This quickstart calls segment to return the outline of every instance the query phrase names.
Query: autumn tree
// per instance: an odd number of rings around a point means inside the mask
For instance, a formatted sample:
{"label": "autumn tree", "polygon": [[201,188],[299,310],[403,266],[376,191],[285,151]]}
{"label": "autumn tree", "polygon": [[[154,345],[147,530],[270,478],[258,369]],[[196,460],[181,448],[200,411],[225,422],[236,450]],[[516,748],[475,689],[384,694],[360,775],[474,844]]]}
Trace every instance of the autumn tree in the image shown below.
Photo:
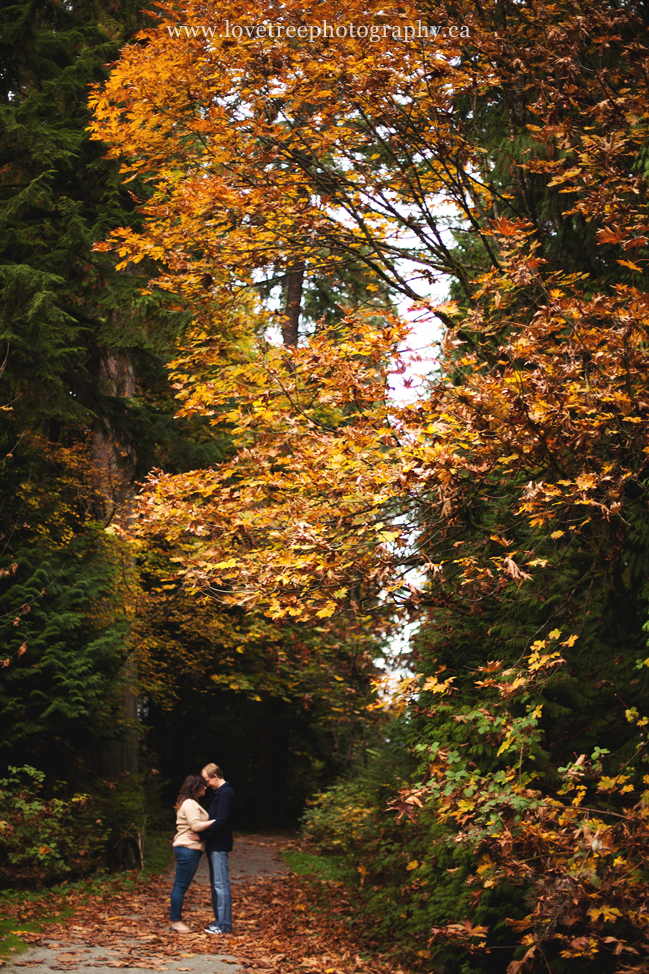
{"label": "autumn tree", "polygon": [[[558,98],[556,72],[551,75],[546,49],[532,45],[526,62],[534,68],[529,85],[518,95],[517,60],[539,22],[556,23],[555,52],[572,50],[580,28],[567,26],[562,11],[535,7],[532,21],[526,11],[508,11],[502,24],[500,9],[476,20],[475,12],[453,8],[458,20],[468,25],[469,37],[443,35],[434,51],[434,63],[424,60],[432,54],[419,40],[394,44],[396,28],[381,31],[368,56],[366,46],[321,38],[305,51],[287,39],[273,46],[273,62],[267,46],[256,41],[234,44],[229,37],[193,36],[163,18],[161,25],[146,34],[146,48],[126,51],[103,93],[96,96],[97,131],[114,143],[114,154],[126,158],[125,171],[149,173],[158,190],[144,209],[148,219],[141,234],[126,230],[115,232],[112,245],[122,256],[141,260],[148,253],[175,255],[162,279],[166,287],[198,295],[205,284],[199,272],[221,269],[212,280],[209,300],[221,294],[225,302],[231,288],[253,281],[245,277],[244,267],[258,269],[266,265],[252,246],[276,257],[283,251],[269,228],[277,218],[275,208],[262,205],[275,198],[269,195],[271,183],[280,198],[282,227],[289,218],[307,230],[306,201],[320,208],[322,219],[300,252],[300,259],[311,260],[309,247],[327,241],[327,253],[321,258],[333,267],[345,247],[361,257],[365,242],[349,233],[354,213],[367,229],[377,220],[383,179],[385,197],[397,199],[410,212],[417,197],[413,187],[420,181],[422,197],[432,208],[442,194],[453,201],[470,222],[457,230],[465,236],[470,231],[478,243],[473,267],[465,261],[455,275],[466,294],[467,317],[457,332],[459,339],[480,334],[481,350],[476,354],[481,371],[496,366],[496,354],[489,349],[492,332],[505,327],[505,311],[515,315],[506,326],[527,328],[530,311],[554,287],[557,299],[567,285],[579,294],[584,282],[563,273],[540,249],[567,232],[570,214],[562,215],[557,202],[555,229],[550,224],[541,232],[543,213],[565,187],[561,174],[548,181],[546,174],[564,168],[569,180],[579,175],[565,168],[566,135],[560,149],[560,159],[547,161],[549,136],[545,127],[528,123],[541,120]],[[223,349],[208,335],[180,362],[178,380],[187,409],[207,412],[237,396],[244,385],[251,391],[243,398],[241,430],[255,428],[255,413],[270,423],[273,414],[256,403],[255,396],[267,403],[276,394],[281,410],[295,408],[287,378],[296,364],[278,376],[272,348],[260,352],[240,349],[233,369],[221,371],[231,351]],[[635,39],[633,17],[588,11],[592,18],[585,54],[596,69],[601,61],[602,85],[616,85],[616,73],[624,73],[637,45],[634,39],[622,58],[610,55],[603,31],[616,26]],[[381,458],[390,457],[389,443],[401,454],[404,452],[393,435],[385,367],[400,340],[388,337],[380,351],[375,344],[369,353],[377,364],[383,354],[377,384],[368,395],[378,414],[361,420],[389,441],[381,444]],[[316,159],[334,184],[334,165],[353,174],[356,194],[346,207],[329,205],[317,191]],[[514,166],[510,139],[506,157],[491,140],[496,126],[507,116],[529,142],[523,166]],[[414,261],[434,253],[440,270],[452,271],[463,250],[411,240],[399,254]],[[363,370],[363,339],[351,348],[358,364],[350,375],[350,390],[341,390],[337,404],[346,409],[359,384],[372,385]],[[204,219],[207,194],[211,207],[222,213],[238,197],[242,220],[233,230],[227,223]],[[382,148],[376,127],[391,124],[389,146],[399,146],[383,161],[379,150],[374,169],[367,160],[369,146]],[[382,215],[377,246],[383,246],[391,226],[397,237],[406,230],[397,209]],[[158,82],[163,74],[186,77],[191,100],[177,87],[169,94]],[[325,422],[318,427],[317,409],[322,405],[315,396],[305,399],[314,407],[305,425],[328,442]],[[528,213],[520,186],[526,178],[538,199],[539,214]],[[457,391],[461,407],[469,410],[458,419],[457,428],[470,425],[475,410],[463,391]],[[379,59],[401,58],[400,73],[377,75]],[[433,412],[444,409],[442,386],[436,387],[423,408]],[[598,119],[603,109],[593,88],[587,92],[585,106]],[[453,504],[453,477],[440,477],[447,512]],[[232,83],[246,86],[241,96],[226,105],[223,90]],[[196,24],[206,9],[195,10],[190,4],[182,11],[185,25]],[[295,138],[308,145],[308,165],[292,156]],[[315,79],[328,70],[338,86],[316,91]],[[507,384],[496,368],[489,387],[495,399]],[[197,77],[193,66],[199,55],[216,68]],[[344,348],[333,365],[331,386],[349,356]],[[450,377],[461,386],[461,376],[473,368],[471,357]],[[481,165],[493,168],[495,175],[485,182],[477,178]],[[443,321],[452,321],[455,309],[432,308]],[[380,494],[381,505],[390,495],[402,499],[403,485]],[[416,146],[424,161],[414,165],[405,146]],[[430,215],[430,221],[439,237],[446,218]],[[386,282],[399,290],[399,275],[384,269]],[[507,28],[507,44],[485,27]],[[406,124],[402,100],[408,105],[409,142],[399,127]],[[197,244],[190,252],[179,247],[183,234]],[[276,500],[258,507],[261,524]],[[516,579],[517,567],[503,560],[505,574]],[[642,129],[634,134],[628,153],[643,140]],[[272,78],[282,95],[281,104],[273,102]],[[523,465],[521,475],[539,474],[532,463]],[[238,139],[226,139],[224,126],[234,126]],[[218,243],[221,233],[228,229],[228,251]],[[565,82],[576,68],[565,58]],[[165,220],[164,213],[181,212],[181,220]],[[209,376],[209,384],[196,384],[195,374]],[[260,154],[273,147],[264,169]],[[306,355],[304,373],[316,366]],[[575,227],[587,214],[573,213]],[[284,518],[290,532],[297,517]],[[333,105],[330,91],[334,89],[341,98]],[[299,235],[287,232],[286,239],[297,243]],[[369,465],[370,477],[381,465]],[[114,111],[111,99],[122,99]],[[428,173],[423,184],[420,167]],[[508,473],[518,472],[512,461]],[[250,111],[241,108],[250,99]]]}

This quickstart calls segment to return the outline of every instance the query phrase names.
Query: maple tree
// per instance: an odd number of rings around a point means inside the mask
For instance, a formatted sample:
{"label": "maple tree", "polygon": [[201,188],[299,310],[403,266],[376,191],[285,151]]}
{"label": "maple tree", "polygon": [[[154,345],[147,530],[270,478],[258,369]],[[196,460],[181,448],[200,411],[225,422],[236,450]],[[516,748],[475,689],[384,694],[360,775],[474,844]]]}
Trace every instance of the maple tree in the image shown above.
{"label": "maple tree", "polygon": [[[352,262],[365,266],[370,292],[387,283],[412,298],[418,297],[399,267],[404,258],[421,264],[422,281],[430,281],[433,270],[449,269],[454,265],[429,209],[434,194],[445,189],[444,164],[425,164],[409,176],[406,147],[400,147],[401,132],[416,131],[422,150],[435,150],[443,131],[449,137],[449,152],[467,150],[464,142],[443,119],[450,105],[444,85],[430,84],[430,76],[452,77],[455,89],[472,88],[482,80],[451,66],[460,41],[448,41],[443,59],[412,44],[393,45],[393,25],[417,16],[416,6],[383,8],[378,20],[388,27],[372,44],[325,39],[300,47],[284,36],[271,45],[234,41],[222,31],[228,21],[250,28],[263,16],[287,25],[352,19],[367,9],[330,5],[251,8],[188,3],[179,8],[159,6],[160,22],[142,35],[144,46],[125,49],[107,84],[91,98],[96,116],[94,131],[124,163],[124,172],[150,177],[155,189],[144,211],[149,219],[140,233],[126,227],[113,233],[113,245],[127,264],[151,256],[166,266],[157,284],[207,302],[215,285],[227,289],[258,286],[260,270],[272,279],[340,273]],[[183,31],[208,23],[210,33],[192,37]],[[176,214],[179,219],[165,220],[164,212]],[[386,226],[395,230],[388,244]],[[289,343],[295,345],[294,322]]]}
{"label": "maple tree", "polygon": [[[590,515],[620,514],[615,495],[629,477],[636,477],[644,446],[641,426],[619,435],[620,416],[642,401],[645,298],[631,283],[592,296],[580,275],[559,269],[535,214],[508,212],[502,153],[487,183],[476,178],[489,149],[476,138],[477,118],[469,126],[452,112],[472,94],[484,116],[501,115],[511,99],[517,59],[535,28],[527,14],[509,20],[506,49],[485,27],[496,23],[457,6],[453,11],[470,25],[472,39],[438,38],[433,61],[419,42],[394,46],[390,32],[373,46],[323,40],[306,51],[287,41],[268,47],[216,36],[172,38],[177,16],[162,5],[162,22],[142,35],[146,45],[126,50],[104,89],[94,96],[97,135],[110,142],[126,173],[145,173],[154,185],[142,232],[117,230],[110,244],[129,263],[152,255],[166,266],[155,282],[193,299],[197,317],[195,347],[177,365],[181,413],[200,413],[233,424],[238,453],[232,464],[207,474],[154,478],[146,503],[153,531],[157,520],[170,539],[189,541],[180,558],[202,585],[247,579],[236,598],[265,599],[272,612],[308,616],[310,606],[325,615],[349,594],[344,580],[387,576],[384,565],[441,564],[439,542],[471,503],[471,480],[477,492],[492,477],[495,492],[519,476],[534,485],[521,490],[517,510],[536,529],[552,519],[573,528]],[[398,211],[374,212],[389,196],[410,209],[421,167],[411,159],[417,147],[428,177],[420,186],[421,205],[452,199],[479,240],[488,266],[454,268],[468,306],[422,304],[448,324],[461,319],[448,333],[443,377],[412,407],[398,408],[389,397],[389,372],[398,369],[402,327],[369,330],[357,316],[345,324],[353,344],[340,343],[337,329],[286,355],[263,341],[257,349],[245,337],[231,344],[224,323],[227,313],[243,337],[269,320],[261,307],[232,305],[232,290],[253,286],[255,272],[275,265],[335,266],[341,252],[361,255],[370,239],[390,251],[405,225]],[[559,186],[579,199],[560,219],[569,225],[571,211],[589,223],[605,211],[607,196],[627,199],[617,231],[602,226],[598,243],[642,246],[642,211],[629,205],[643,177],[627,168],[647,135],[640,121],[645,82],[631,60],[642,47],[632,34],[634,14],[585,12],[591,33],[566,21],[563,7],[533,6],[536,21],[555,23],[552,59],[563,65],[562,88],[547,70],[547,48],[524,47],[532,78],[521,107],[537,124],[522,124],[532,153],[509,178]],[[603,60],[602,87],[627,82],[622,110],[630,132],[607,157],[608,172],[591,188],[603,150],[600,137],[575,126],[569,101],[562,125],[552,124],[575,66],[564,57],[581,34],[586,57]],[[511,554],[485,554],[485,560],[450,558],[472,590],[500,574],[517,583],[526,573]],[[428,241],[399,253],[415,262],[423,253],[440,270],[452,271],[458,255]],[[589,89],[580,107],[603,132],[613,122],[610,110]],[[403,509],[410,504],[419,530],[419,556],[388,548],[402,536],[412,543]],[[229,10],[183,5],[183,23],[222,22]],[[609,66],[607,27],[625,33],[624,54]],[[386,258],[380,274],[393,289],[402,288],[398,272]],[[398,58],[398,72],[377,74],[379,62]],[[548,532],[526,542],[528,562]],[[582,456],[585,443],[603,447],[598,459]],[[407,101],[410,142],[404,138],[402,98]],[[358,236],[351,228],[355,213],[368,231]],[[356,187],[349,200],[335,179]],[[375,168],[367,160],[370,145],[379,150]],[[322,194],[323,171],[332,185],[332,194]],[[506,548],[508,525],[494,531]],[[429,216],[437,235],[445,221]],[[380,139],[376,119],[392,134]],[[583,155],[582,166],[573,165],[571,151]],[[335,102],[323,80],[335,81]],[[371,516],[359,513],[372,496]],[[176,78],[172,92],[161,78]]]}

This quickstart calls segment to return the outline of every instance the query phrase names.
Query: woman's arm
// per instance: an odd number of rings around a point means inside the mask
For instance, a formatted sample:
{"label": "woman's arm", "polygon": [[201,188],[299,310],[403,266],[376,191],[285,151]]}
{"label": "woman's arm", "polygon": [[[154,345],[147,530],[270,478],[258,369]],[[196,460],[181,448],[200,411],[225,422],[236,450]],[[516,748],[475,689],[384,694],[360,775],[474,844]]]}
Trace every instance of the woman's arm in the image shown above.
{"label": "woman's arm", "polygon": [[193,820],[188,819],[188,823],[192,831],[197,833],[205,830],[212,824],[214,820],[204,820],[200,818],[197,818]]}

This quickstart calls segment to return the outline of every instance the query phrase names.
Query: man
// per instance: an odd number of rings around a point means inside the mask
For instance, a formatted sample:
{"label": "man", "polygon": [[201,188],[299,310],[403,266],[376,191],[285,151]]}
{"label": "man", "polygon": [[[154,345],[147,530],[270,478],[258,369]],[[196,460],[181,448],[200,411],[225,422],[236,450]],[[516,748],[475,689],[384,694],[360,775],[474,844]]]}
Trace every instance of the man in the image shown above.
{"label": "man", "polygon": [[233,847],[233,838],[231,826],[234,801],[234,791],[217,765],[210,763],[202,769],[201,774],[208,788],[212,789],[214,793],[209,803],[208,810],[208,817],[214,820],[212,825],[200,834],[206,841],[206,851],[209,869],[212,900],[215,921],[206,928],[207,933],[219,935],[232,932],[232,913],[228,861],[228,856]]}

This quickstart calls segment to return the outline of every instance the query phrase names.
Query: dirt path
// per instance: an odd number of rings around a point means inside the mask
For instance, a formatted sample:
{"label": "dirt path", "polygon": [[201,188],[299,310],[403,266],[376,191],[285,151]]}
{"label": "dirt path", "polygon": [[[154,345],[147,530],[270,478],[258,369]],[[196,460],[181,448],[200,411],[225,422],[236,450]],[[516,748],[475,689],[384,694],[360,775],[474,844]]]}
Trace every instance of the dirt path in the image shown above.
{"label": "dirt path", "polygon": [[244,970],[234,955],[253,932],[256,922],[236,909],[247,900],[241,886],[259,880],[263,883],[289,874],[289,869],[279,855],[279,849],[286,841],[266,836],[239,837],[230,858],[230,873],[232,882],[235,931],[232,937],[215,937],[204,934],[204,928],[212,919],[207,861],[203,855],[196,878],[185,899],[184,920],[192,929],[192,934],[180,935],[171,932],[168,919],[169,895],[175,872],[173,862],[162,877],[135,892],[83,906],[67,924],[51,925],[38,935],[23,935],[35,946],[4,965],[3,974],[20,974],[28,969],[40,974],[50,971],[66,971],[99,974],[111,974],[117,968],[136,973],[142,971],[192,972],[196,974],[235,974]]}
{"label": "dirt path", "polygon": [[215,938],[203,932],[213,918],[205,865],[186,895],[183,917],[193,932],[181,936],[171,931],[169,920],[169,898],[174,872],[171,868],[162,876],[136,882],[83,900],[80,892],[54,895],[50,910],[52,915],[70,907],[72,914],[66,923],[43,923],[40,933],[26,932],[21,925],[38,919],[33,901],[14,902],[10,915],[15,918],[15,932],[32,947],[4,965],[1,974],[22,974],[27,968],[39,973],[66,971],[76,974],[109,974],[117,968],[136,974],[146,971],[195,974],[316,974],[430,974],[423,949],[409,960],[407,972],[391,953],[394,947],[388,943],[388,953],[378,953],[371,941],[373,920],[358,915],[358,889],[337,882],[302,878],[290,872],[279,856],[279,849],[288,844],[285,840],[260,835],[238,839],[232,859],[234,934]]}
{"label": "dirt path", "polygon": [[[229,858],[229,872],[232,885],[258,878],[269,878],[273,876],[288,875],[289,869],[277,850],[285,844],[285,840],[258,835],[238,837]],[[206,856],[202,856],[194,882],[200,885],[209,885],[209,873]],[[173,883],[175,866],[172,862],[164,875],[165,879]]]}

